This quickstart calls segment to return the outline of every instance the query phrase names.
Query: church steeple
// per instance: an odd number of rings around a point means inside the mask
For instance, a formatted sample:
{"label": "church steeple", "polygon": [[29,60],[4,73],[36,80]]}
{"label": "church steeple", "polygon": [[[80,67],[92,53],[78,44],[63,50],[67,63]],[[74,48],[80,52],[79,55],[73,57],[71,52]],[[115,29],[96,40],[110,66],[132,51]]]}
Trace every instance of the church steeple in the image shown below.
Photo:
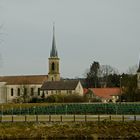
{"label": "church steeple", "polygon": [[55,35],[55,26],[53,24],[53,34],[52,47],[50,54],[50,57],[58,57],[57,49],[56,48]]}
{"label": "church steeple", "polygon": [[139,62],[139,66],[137,72],[140,72],[140,59]]}
{"label": "church steeple", "polygon": [[59,66],[59,62],[60,58],[59,60],[57,51],[56,47],[55,36],[55,27],[53,24],[53,35],[52,46],[50,54],[49,63],[49,68],[48,77],[48,81],[59,81],[60,79]]}

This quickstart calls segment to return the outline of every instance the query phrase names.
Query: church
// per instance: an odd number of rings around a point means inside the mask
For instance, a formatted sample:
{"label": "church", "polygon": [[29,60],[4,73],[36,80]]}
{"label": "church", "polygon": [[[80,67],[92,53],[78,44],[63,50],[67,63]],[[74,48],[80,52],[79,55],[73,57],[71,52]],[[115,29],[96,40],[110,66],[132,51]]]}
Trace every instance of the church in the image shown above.
{"label": "church", "polygon": [[56,48],[55,35],[55,29],[53,25],[53,33],[52,46],[49,59],[48,60],[48,67],[49,65],[48,71],[48,75],[35,75],[15,76],[0,76],[0,103],[4,103],[13,102],[13,100],[19,99],[21,97],[25,96],[29,99],[27,101],[34,97],[40,98],[44,93],[46,99],[47,97],[48,96],[54,94],[78,94],[82,96],[83,96],[83,88],[80,81],[74,80],[63,80],[60,75],[59,63],[60,59],[59,60],[58,53]]}

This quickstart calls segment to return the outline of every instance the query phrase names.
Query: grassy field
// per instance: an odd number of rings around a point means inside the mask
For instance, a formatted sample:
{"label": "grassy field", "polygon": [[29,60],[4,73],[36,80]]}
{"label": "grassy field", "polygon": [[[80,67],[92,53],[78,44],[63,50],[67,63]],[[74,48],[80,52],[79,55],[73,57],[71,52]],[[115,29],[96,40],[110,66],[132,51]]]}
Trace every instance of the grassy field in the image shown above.
{"label": "grassy field", "polygon": [[99,123],[97,122],[91,123],[78,122],[80,123],[57,123],[30,123],[0,123],[0,139],[22,139],[28,138],[41,139],[74,139],[78,140],[85,139],[111,139],[128,139],[135,140],[140,139],[140,122],[105,122],[103,121]]}
{"label": "grassy field", "polygon": [[43,106],[54,105],[56,104],[46,103],[24,103],[20,104],[16,103],[18,104],[13,103],[9,103],[7,104],[0,104],[0,111],[3,107],[3,111],[5,109],[17,108],[21,108],[19,107],[23,108],[27,108],[37,106]]}

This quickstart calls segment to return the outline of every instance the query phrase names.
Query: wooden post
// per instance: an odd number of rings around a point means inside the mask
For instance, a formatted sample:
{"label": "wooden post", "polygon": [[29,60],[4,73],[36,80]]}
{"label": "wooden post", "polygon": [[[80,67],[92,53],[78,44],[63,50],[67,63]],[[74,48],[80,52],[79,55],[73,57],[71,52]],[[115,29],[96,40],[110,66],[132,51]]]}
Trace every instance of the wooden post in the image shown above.
{"label": "wooden post", "polygon": [[25,114],[25,123],[27,120],[27,116]]}
{"label": "wooden post", "polygon": [[60,117],[62,123],[63,120],[62,115]]}
{"label": "wooden post", "polygon": [[122,117],[122,121],[124,122],[124,114]]}
{"label": "wooden post", "polygon": [[74,117],[74,123],[75,121],[75,113],[73,117]]}
{"label": "wooden post", "polygon": [[12,114],[12,123],[14,120],[14,118]]}
{"label": "wooden post", "polygon": [[111,122],[111,116],[110,114],[109,119]]}
{"label": "wooden post", "polygon": [[0,121],[1,123],[2,121],[2,116],[1,114]]}
{"label": "wooden post", "polygon": [[100,122],[100,115],[98,115],[98,122]]}
{"label": "wooden post", "polygon": [[85,115],[85,122],[87,122],[87,115]]}
{"label": "wooden post", "polygon": [[38,122],[38,115],[36,115],[36,122]]}
{"label": "wooden post", "polygon": [[134,117],[134,121],[138,120],[137,119],[135,114]]}
{"label": "wooden post", "polygon": [[49,115],[49,122],[51,122],[51,115]]}

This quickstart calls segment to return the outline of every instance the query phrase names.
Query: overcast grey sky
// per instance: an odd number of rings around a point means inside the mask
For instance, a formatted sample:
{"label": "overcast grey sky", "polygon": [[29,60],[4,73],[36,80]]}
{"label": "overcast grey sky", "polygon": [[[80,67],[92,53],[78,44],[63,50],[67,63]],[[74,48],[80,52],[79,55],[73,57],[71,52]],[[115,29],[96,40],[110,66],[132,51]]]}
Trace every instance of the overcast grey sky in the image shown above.
{"label": "overcast grey sky", "polygon": [[13,75],[36,74],[48,74],[48,59],[52,42],[52,30],[53,22],[55,22],[56,42],[58,52],[60,59],[60,64],[61,76],[66,77],[82,77],[85,71],[93,61],[98,61],[102,64],[107,64],[117,68],[121,72],[126,72],[129,66],[137,64],[140,52],[140,0],[0,0],[0,22],[3,26],[0,37],[4,40],[0,45],[0,52],[2,57],[0,71],[0,75]]}

